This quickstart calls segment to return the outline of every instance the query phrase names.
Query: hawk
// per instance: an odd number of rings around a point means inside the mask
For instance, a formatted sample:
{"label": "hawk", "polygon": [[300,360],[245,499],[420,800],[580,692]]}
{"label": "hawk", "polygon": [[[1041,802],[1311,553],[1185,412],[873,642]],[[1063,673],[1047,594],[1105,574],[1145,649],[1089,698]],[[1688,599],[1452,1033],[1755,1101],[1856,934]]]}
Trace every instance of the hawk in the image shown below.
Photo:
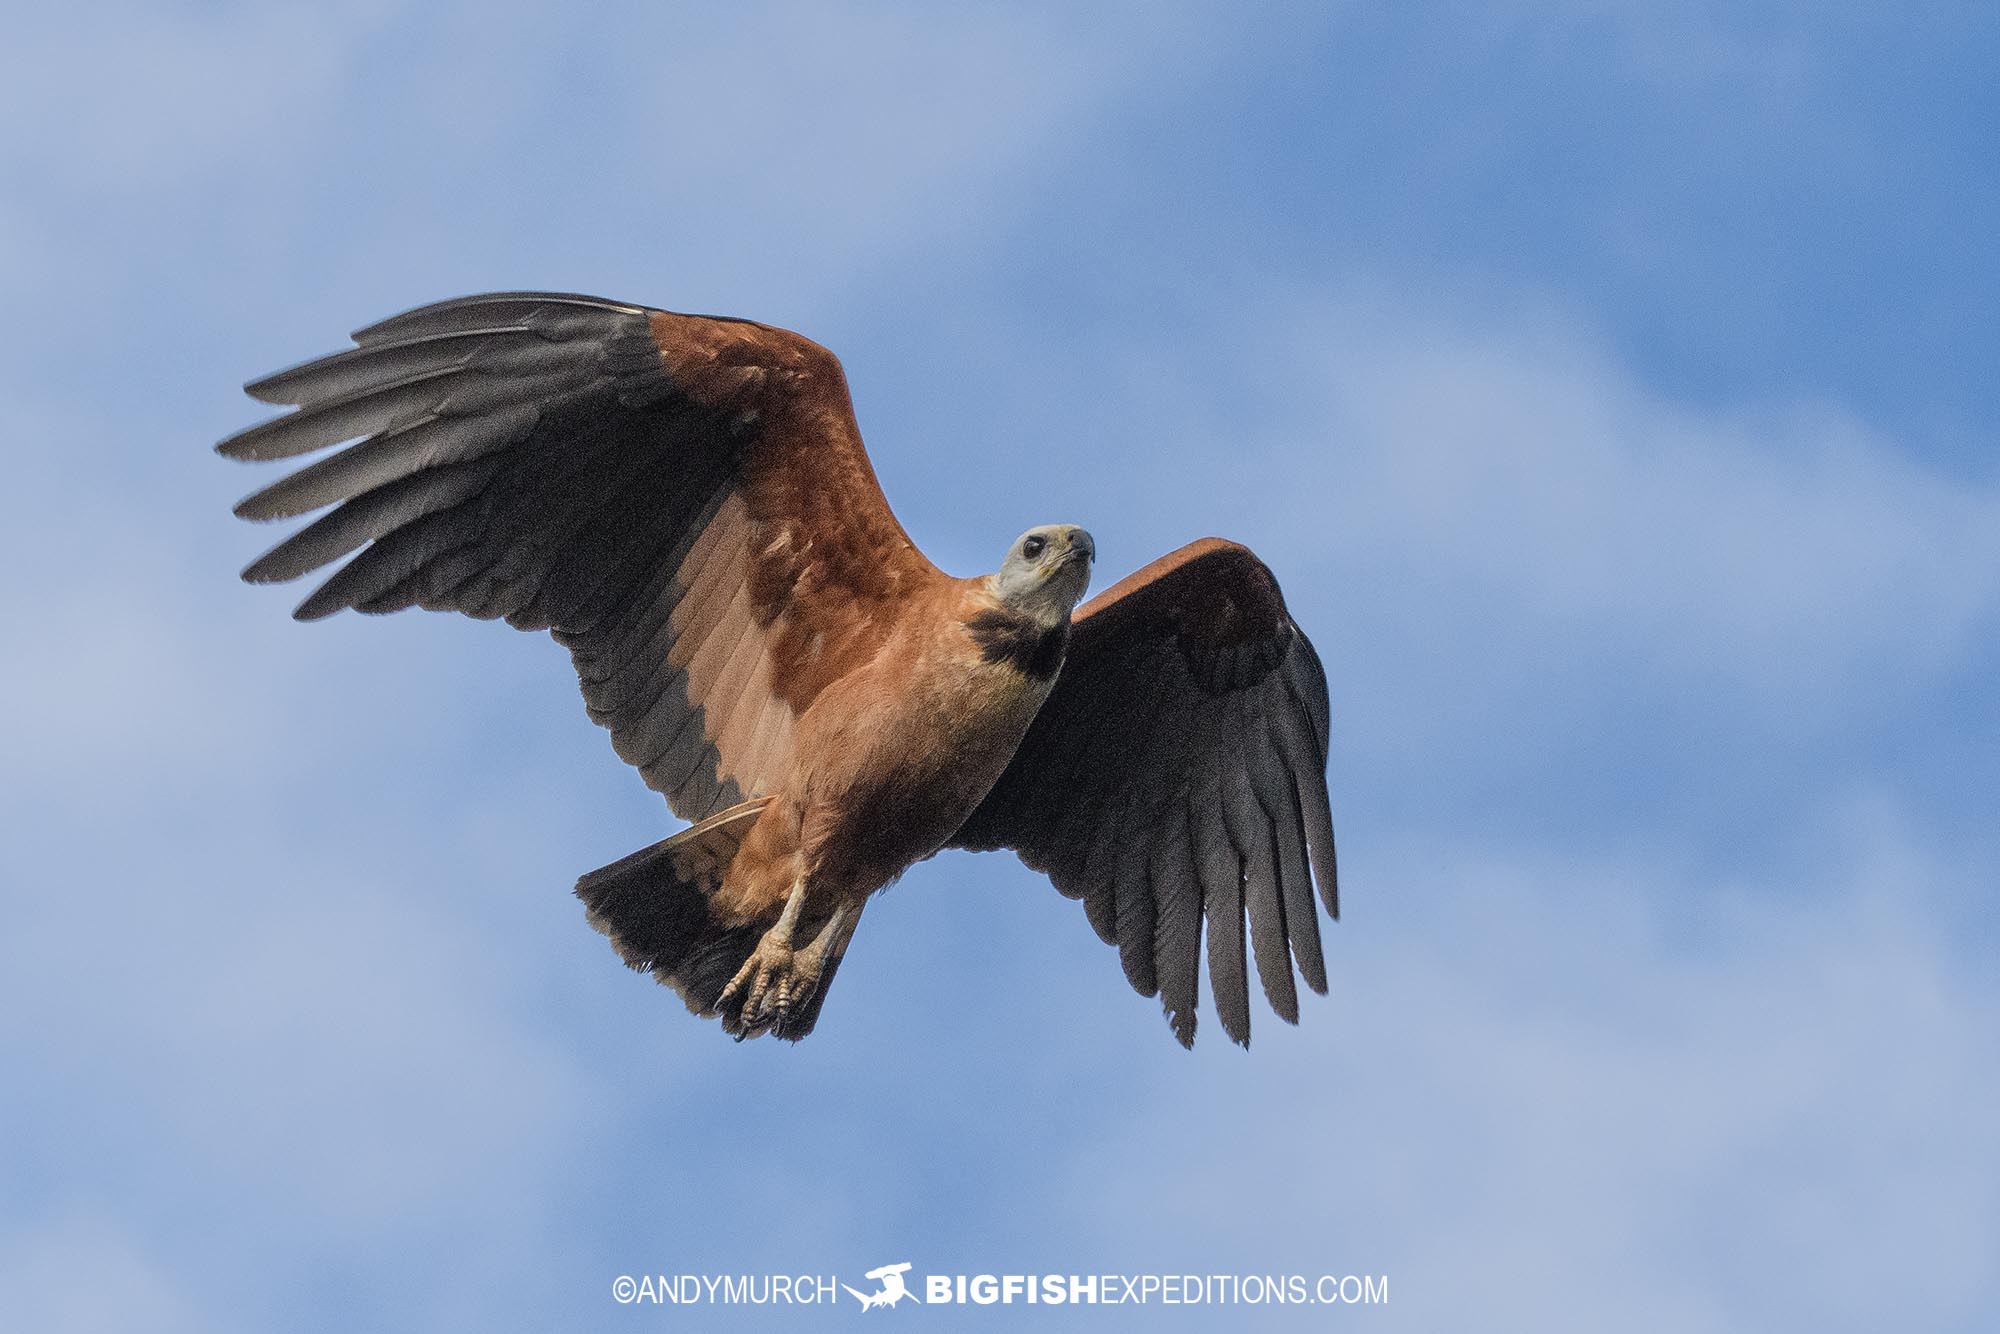
{"label": "hawk", "polygon": [[864,449],[838,359],[804,336],[748,320],[682,314],[577,295],[503,292],[426,305],[356,332],[353,348],[249,383],[252,398],[295,409],[227,438],[217,449],[236,460],[284,460],[343,445],[241,501],[238,516],[273,521],[324,511],[242,572],[251,583],[292,580],[352,555],[295,610],[299,620],[421,606],[547,631],[571,653],[589,715],[688,828],[580,879],[575,892],[627,964],[655,976],[735,1037],[809,1035],[867,901],[915,863],[948,848],[1011,849],[1083,907],[1140,994],[1159,996],[1178,1041],[1193,1043],[1203,939],[1215,1010],[1228,1037],[1248,1045],[1250,960],[1275,1013],[1297,1022],[1297,975],[1321,994],[1327,987],[1314,892],[1337,918],[1334,844],[1327,792],[1328,696],[1322,665],[1266,566],[1240,544],[1205,538],[1151,563],[1079,608],[1097,552],[1090,534],[1073,524],[1036,527],[1014,541],[996,573],[955,579],[928,561],[892,514]]}

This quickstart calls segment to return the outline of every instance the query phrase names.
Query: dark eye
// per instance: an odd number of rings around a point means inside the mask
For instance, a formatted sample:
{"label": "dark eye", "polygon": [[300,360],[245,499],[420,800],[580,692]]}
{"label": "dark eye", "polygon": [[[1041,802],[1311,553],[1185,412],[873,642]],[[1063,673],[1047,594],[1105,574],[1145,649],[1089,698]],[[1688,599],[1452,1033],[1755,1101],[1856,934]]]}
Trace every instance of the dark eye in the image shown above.
{"label": "dark eye", "polygon": [[1022,555],[1029,560],[1038,559],[1046,547],[1046,540],[1039,536],[1032,536],[1025,539],[1022,545]]}

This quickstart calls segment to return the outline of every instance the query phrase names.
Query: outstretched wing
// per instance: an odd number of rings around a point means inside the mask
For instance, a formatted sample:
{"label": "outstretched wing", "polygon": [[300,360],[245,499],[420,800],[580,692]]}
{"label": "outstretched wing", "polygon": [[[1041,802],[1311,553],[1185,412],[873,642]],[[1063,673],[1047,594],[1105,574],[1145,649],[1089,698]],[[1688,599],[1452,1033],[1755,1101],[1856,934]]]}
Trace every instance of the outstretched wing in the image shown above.
{"label": "outstretched wing", "polygon": [[1317,654],[1287,612],[1275,579],[1250,550],[1210,537],[1162,558],[1094,598],[1075,614],[1067,656],[1056,686],[1000,780],[951,842],[973,849],[1012,848],[1067,896],[1081,899],[1099,936],[1118,947],[1126,977],[1142,995],[1160,994],[1175,1035],[1186,1046],[1193,1042],[1204,917],[1211,988],[1223,1027],[1232,1039],[1247,1046],[1250,1028],[1245,933],[1269,1004],[1289,1023],[1299,1014],[1290,962],[1316,992],[1327,989],[1312,883],[1315,872],[1328,914],[1338,916],[1333,835],[1325,779],[1329,726],[1328,692]]}
{"label": "outstretched wing", "polygon": [[244,570],[250,582],[291,580],[357,551],[296,610],[308,621],[341,610],[449,609],[552,632],[571,651],[591,717],[611,730],[615,747],[684,819],[696,820],[764,790],[790,765],[792,723],[822,688],[879,645],[900,598],[942,574],[916,549],[887,506],[861,443],[839,361],[807,338],[752,322],[677,314],[574,295],[508,292],[427,305],[355,333],[356,348],[248,384],[249,395],[296,410],[228,438],[217,449],[238,459],[286,459],[358,439],[245,499],[235,511],[246,519],[285,519],[332,507]]}

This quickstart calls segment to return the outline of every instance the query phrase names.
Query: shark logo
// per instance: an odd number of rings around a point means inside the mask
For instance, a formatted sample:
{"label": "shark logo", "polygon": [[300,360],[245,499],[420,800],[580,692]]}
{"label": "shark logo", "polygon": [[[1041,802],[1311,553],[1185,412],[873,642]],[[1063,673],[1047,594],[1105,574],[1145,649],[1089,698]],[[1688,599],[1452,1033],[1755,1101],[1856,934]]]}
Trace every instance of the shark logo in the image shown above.
{"label": "shark logo", "polygon": [[873,1294],[864,1293],[846,1284],[841,1285],[859,1301],[863,1310],[878,1307],[894,1307],[906,1297],[921,1302],[905,1283],[904,1274],[912,1268],[912,1262],[902,1262],[877,1268],[866,1272],[865,1278],[879,1282],[881,1288]]}

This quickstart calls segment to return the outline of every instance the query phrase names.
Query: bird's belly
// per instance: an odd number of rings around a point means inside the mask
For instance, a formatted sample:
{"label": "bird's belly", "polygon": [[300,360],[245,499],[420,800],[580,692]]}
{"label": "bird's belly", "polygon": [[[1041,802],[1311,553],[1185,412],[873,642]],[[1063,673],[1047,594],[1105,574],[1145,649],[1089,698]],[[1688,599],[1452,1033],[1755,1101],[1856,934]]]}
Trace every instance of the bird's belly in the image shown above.
{"label": "bird's belly", "polygon": [[985,797],[1010,762],[1048,691],[1048,683],[1031,681],[1008,669],[981,666],[978,670],[957,672],[896,697],[892,705],[856,711],[846,729],[851,753],[865,757],[852,773],[824,788],[826,818],[808,854],[821,874],[873,889],[892,880],[911,864],[937,852]]}

